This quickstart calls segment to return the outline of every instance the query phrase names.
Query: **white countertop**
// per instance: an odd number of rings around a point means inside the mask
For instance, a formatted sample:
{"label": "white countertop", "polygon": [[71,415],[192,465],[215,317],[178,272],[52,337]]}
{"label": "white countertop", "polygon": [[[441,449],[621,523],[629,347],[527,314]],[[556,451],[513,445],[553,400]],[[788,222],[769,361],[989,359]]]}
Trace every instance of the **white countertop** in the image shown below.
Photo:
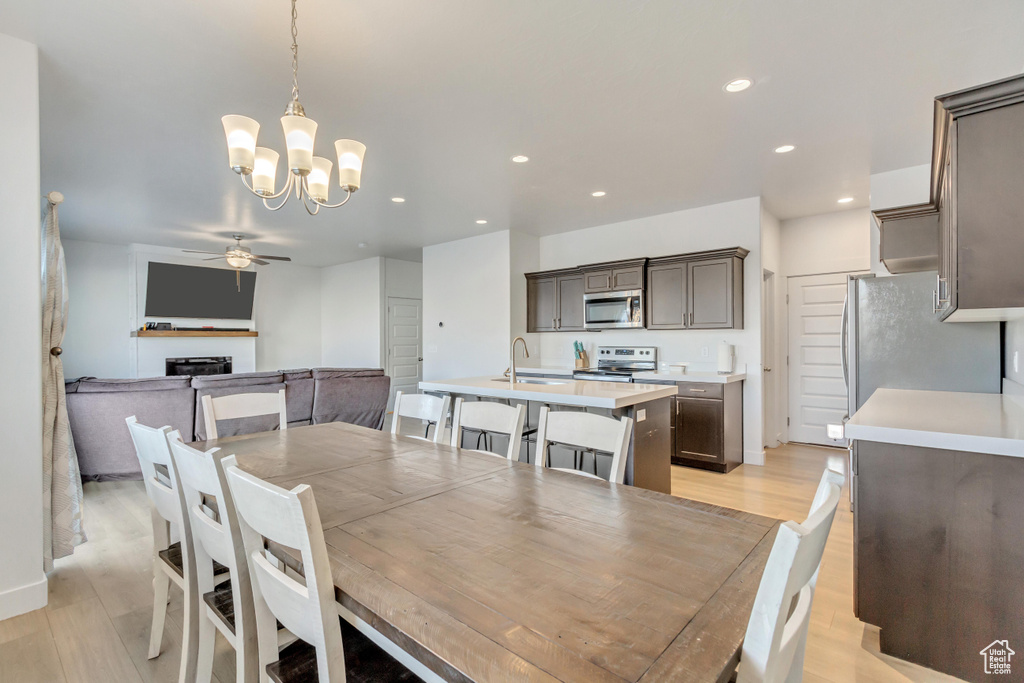
{"label": "white countertop", "polygon": [[518,375],[530,376],[545,375],[549,375],[563,377],[571,377],[575,369],[574,365],[552,365],[530,366],[523,367],[517,363],[516,369]]}
{"label": "white countertop", "polygon": [[638,372],[633,375],[634,381],[640,382],[647,380],[681,382],[708,383],[730,383],[745,380],[746,373],[719,374],[715,372],[688,372],[684,374],[674,373],[666,371]]}
{"label": "white countertop", "polygon": [[885,389],[877,389],[846,425],[845,432],[850,439],[943,449],[1024,457],[1024,406],[1017,399],[1001,394]]}
{"label": "white countertop", "polygon": [[635,383],[624,383],[566,379],[550,380],[559,384],[539,384],[523,382],[512,384],[508,380],[496,381],[499,375],[491,376],[420,382],[420,390],[468,394],[487,397],[515,399],[560,405],[614,409],[626,407],[676,395],[678,391],[676,386]]}
{"label": "white countertop", "polygon": [[[719,383],[724,384],[744,380],[747,374],[739,372],[723,375],[714,372],[700,371],[690,371],[685,374],[674,373],[667,371],[634,372],[633,379],[641,383],[645,380],[654,381],[688,382],[701,383]],[[567,365],[547,365],[527,367],[521,367],[517,364],[517,375],[528,376],[550,376],[571,378],[575,368]]]}

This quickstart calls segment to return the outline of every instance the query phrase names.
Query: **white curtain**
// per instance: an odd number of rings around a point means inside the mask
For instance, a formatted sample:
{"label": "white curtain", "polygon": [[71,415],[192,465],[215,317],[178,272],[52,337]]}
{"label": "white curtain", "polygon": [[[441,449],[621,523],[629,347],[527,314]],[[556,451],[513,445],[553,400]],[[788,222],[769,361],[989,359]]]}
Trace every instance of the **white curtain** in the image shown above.
{"label": "white curtain", "polygon": [[41,230],[42,245],[42,297],[43,305],[42,328],[43,363],[42,369],[43,389],[43,495],[44,517],[44,571],[52,571],[54,560],[71,554],[75,546],[86,540],[82,524],[83,493],[80,474],[69,425],[62,362],[60,357],[68,310],[68,296],[64,254],[59,233],[57,207],[64,199],[58,191],[47,194],[47,206]]}

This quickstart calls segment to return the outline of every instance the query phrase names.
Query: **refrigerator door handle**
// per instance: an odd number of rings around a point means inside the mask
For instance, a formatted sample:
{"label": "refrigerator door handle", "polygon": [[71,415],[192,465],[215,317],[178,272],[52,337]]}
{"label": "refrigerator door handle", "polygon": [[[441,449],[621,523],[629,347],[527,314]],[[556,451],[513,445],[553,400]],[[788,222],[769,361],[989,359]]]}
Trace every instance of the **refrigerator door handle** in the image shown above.
{"label": "refrigerator door handle", "polygon": [[844,299],[842,316],[841,335],[841,361],[845,385],[848,393],[850,385],[849,380],[848,345],[849,321],[849,291]]}

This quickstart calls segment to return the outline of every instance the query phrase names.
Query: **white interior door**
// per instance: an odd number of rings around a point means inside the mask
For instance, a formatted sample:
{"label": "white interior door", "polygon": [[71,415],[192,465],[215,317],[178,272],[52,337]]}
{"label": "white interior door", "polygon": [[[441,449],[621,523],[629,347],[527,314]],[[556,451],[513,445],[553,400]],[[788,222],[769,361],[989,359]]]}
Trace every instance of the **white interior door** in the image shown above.
{"label": "white interior door", "polygon": [[418,393],[418,383],[422,380],[422,300],[406,298],[389,297],[387,316],[387,373],[391,378],[391,387],[387,410],[392,410],[395,392],[399,390],[408,393]]}
{"label": "white interior door", "polygon": [[847,411],[847,393],[842,370],[841,349],[841,334],[843,307],[847,289],[848,273],[792,277],[788,278],[789,327],[789,441],[835,446],[843,444],[827,438],[826,423],[841,423]]}

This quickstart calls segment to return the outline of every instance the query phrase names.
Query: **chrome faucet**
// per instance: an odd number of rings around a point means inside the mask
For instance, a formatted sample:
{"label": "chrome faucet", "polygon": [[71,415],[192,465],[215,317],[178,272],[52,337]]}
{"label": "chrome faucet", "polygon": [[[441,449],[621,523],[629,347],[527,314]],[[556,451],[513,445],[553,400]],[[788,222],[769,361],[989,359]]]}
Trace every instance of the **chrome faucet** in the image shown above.
{"label": "chrome faucet", "polygon": [[524,357],[529,359],[529,354],[526,341],[523,337],[519,336],[512,340],[510,351],[510,358],[509,375],[510,383],[515,384],[517,381],[515,359],[515,354],[516,342],[523,341]]}

